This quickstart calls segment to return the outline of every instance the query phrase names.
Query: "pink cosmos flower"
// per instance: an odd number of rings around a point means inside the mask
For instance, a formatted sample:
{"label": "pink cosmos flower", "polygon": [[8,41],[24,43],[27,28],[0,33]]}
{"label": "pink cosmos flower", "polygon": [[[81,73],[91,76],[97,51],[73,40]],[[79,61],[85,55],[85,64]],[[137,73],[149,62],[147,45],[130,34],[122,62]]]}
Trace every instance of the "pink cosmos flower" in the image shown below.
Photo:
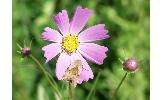
{"label": "pink cosmos flower", "polygon": [[51,28],[47,27],[45,28],[43,33],[42,34],[42,39],[52,42],[52,43],[48,45],[43,47],[42,50],[45,52],[44,55],[46,58],[46,63],[59,54],[59,57],[56,64],[56,75],[59,80],[62,80],[62,78],[65,72],[71,63],[78,59],[82,61],[83,63],[83,70],[81,71],[80,78],[78,83],[82,83],[84,81],[88,81],[89,79],[93,79],[93,73],[90,67],[86,61],[85,58],[95,63],[100,65],[103,64],[103,61],[106,57],[106,53],[108,50],[108,48],[103,46],[98,45],[92,42],[99,40],[105,39],[109,37],[108,32],[105,28],[105,24],[99,24],[86,29],[87,30],[82,31],[82,30],[90,17],[92,13],[92,11],[87,8],[84,8],[84,9],[80,6],[78,6],[71,21],[69,23],[69,20],[68,15],[66,10],[62,10],[62,12],[60,12],[55,16],[53,16],[53,19],[57,25],[60,31],[60,32]]}

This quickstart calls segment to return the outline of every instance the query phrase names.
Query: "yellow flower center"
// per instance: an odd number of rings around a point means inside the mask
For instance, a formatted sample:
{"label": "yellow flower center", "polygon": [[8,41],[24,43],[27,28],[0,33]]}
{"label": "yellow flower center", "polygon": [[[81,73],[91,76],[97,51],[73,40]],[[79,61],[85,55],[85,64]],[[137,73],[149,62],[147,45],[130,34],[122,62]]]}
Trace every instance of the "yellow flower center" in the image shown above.
{"label": "yellow flower center", "polygon": [[63,38],[62,45],[62,49],[66,51],[68,53],[72,53],[76,51],[78,46],[79,46],[80,42],[78,40],[78,36],[71,34],[69,34]]}

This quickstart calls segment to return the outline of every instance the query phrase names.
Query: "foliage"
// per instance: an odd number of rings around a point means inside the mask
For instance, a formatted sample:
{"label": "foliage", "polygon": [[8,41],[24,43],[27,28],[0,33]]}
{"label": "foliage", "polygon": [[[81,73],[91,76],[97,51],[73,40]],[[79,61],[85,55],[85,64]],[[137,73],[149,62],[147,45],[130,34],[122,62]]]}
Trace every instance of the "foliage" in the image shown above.
{"label": "foliage", "polygon": [[[66,9],[71,18],[77,5],[79,5],[93,9],[93,14],[88,23],[86,27],[100,23],[105,23],[108,30],[109,30],[110,38],[102,41],[98,41],[99,44],[109,47],[108,57],[104,60],[104,64],[100,66],[95,64],[89,63],[90,64],[95,76],[94,79],[77,86],[74,91],[75,95],[75,99],[80,100],[84,100],[87,95],[90,91],[94,84],[98,72],[101,71],[101,74],[96,85],[93,93],[92,100],[107,100],[111,98],[112,93],[120,81],[125,72],[122,70],[122,65],[118,59],[120,58],[124,60],[125,58],[130,57],[135,57],[139,61],[140,65],[140,69],[134,73],[129,74],[124,83],[118,92],[117,100],[148,100],[150,93],[149,83],[150,79],[150,53],[149,55],[150,49],[150,37],[149,39],[150,33],[150,7],[149,0],[14,0],[13,3],[13,43],[13,67],[12,71],[13,83],[13,100],[55,100],[55,96],[52,91],[52,89],[46,80],[39,71],[34,63],[30,59],[26,58],[21,59],[21,56],[15,51],[19,50],[15,43],[22,45],[24,40],[28,43],[32,40],[32,45],[31,52],[42,62],[54,77],[55,77],[55,67],[56,59],[52,60],[49,64],[44,64],[45,60],[43,53],[41,49],[46,43],[39,38],[45,26],[49,26],[56,29],[57,28],[51,17],[56,14],[63,9]],[[62,81],[58,81],[56,78],[55,79],[58,84],[60,89],[65,96],[67,96],[66,91],[67,93],[66,83]]]}

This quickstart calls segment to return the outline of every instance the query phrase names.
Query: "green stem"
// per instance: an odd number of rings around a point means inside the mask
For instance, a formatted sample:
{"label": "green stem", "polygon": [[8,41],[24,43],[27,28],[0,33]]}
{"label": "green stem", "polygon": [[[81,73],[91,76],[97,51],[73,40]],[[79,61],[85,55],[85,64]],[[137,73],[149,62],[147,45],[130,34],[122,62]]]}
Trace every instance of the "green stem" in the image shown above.
{"label": "green stem", "polygon": [[69,82],[69,100],[73,100],[73,94],[72,90],[72,86]]}
{"label": "green stem", "polygon": [[113,95],[112,99],[114,99],[118,91],[125,79],[128,73],[129,72],[126,72],[122,79],[115,90],[115,91]]}
{"label": "green stem", "polygon": [[48,73],[37,59],[36,59],[31,53],[29,57],[38,65],[38,67],[43,73],[48,81],[52,87],[56,92],[58,95],[60,99],[61,100],[62,98],[61,94],[58,89],[57,86],[56,82],[53,80],[52,76]]}
{"label": "green stem", "polygon": [[90,98],[97,84],[98,80],[100,76],[100,72],[101,73],[100,71],[97,76],[93,86],[91,90],[88,95],[86,100],[90,100]]}

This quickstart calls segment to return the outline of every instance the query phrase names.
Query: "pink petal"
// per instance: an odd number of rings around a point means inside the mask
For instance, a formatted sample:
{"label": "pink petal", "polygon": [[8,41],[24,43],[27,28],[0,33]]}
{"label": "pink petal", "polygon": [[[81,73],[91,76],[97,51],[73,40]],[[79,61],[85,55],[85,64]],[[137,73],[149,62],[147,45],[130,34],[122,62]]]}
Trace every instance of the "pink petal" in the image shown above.
{"label": "pink petal", "polygon": [[43,32],[41,37],[42,39],[54,42],[61,42],[62,38],[62,35],[57,31],[51,28],[47,27],[43,30],[45,31]]}
{"label": "pink petal", "polygon": [[88,81],[89,79],[93,79],[94,75],[93,77],[93,73],[90,67],[86,61],[81,55],[78,51],[77,53],[72,54],[71,57],[71,62],[74,62],[76,60],[81,60],[83,64],[83,67],[81,72],[79,81],[77,82],[80,84],[84,81]]}
{"label": "pink petal", "polygon": [[106,57],[106,53],[108,50],[108,48],[103,46],[98,45],[93,43],[81,43],[78,49],[81,54],[86,58],[91,61],[96,63],[100,65],[103,64],[103,61]]}
{"label": "pink petal", "polygon": [[53,18],[57,25],[59,29],[63,35],[69,34],[69,25],[70,27],[68,15],[66,10],[61,10],[63,11],[59,13],[55,16],[53,16]]}
{"label": "pink petal", "polygon": [[59,43],[52,43],[48,45],[43,47],[42,49],[45,53],[44,52],[44,57],[46,57],[46,63],[53,58],[59,53],[61,52],[61,47]]}
{"label": "pink petal", "polygon": [[56,75],[59,80],[61,80],[65,72],[70,65],[70,56],[66,53],[61,53],[57,61],[56,66]]}
{"label": "pink petal", "polygon": [[78,34],[83,28],[87,22],[92,13],[92,11],[87,8],[82,9],[81,6],[78,6],[73,17],[71,22],[70,23],[70,33],[73,34]]}
{"label": "pink petal", "polygon": [[108,32],[104,27],[106,26],[103,24],[99,24],[94,26],[93,26],[87,29],[80,33],[78,37],[79,37],[79,41],[82,42],[92,42],[93,41],[105,39],[109,37],[107,34]]}

